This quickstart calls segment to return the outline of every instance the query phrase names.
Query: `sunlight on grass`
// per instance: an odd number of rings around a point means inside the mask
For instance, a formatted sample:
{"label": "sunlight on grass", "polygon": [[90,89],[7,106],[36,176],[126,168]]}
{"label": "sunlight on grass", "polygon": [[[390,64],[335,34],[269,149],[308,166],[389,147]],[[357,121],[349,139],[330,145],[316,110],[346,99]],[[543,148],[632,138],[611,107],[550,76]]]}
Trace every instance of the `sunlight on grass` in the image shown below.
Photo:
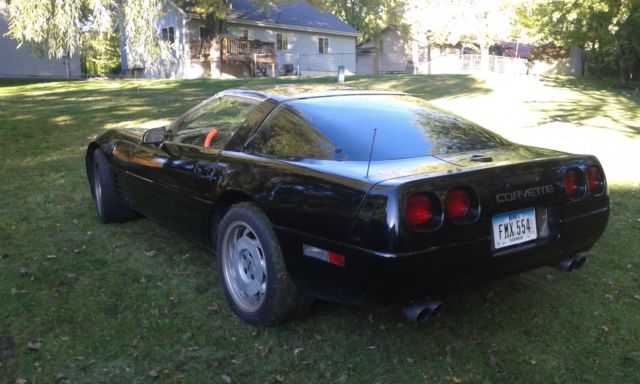
{"label": "sunlight on grass", "polygon": [[[633,158],[638,152],[638,98],[629,92],[587,81],[506,77],[438,76],[351,77],[350,82],[358,86],[405,91],[485,125],[515,141],[565,150],[593,152],[603,160],[609,179],[612,212],[608,232],[587,255],[590,260],[582,271],[566,274],[545,268],[489,284],[443,295],[447,313],[443,320],[420,327],[407,324],[398,312],[372,313],[355,307],[319,302],[310,317],[274,328],[257,330],[240,322],[226,307],[212,258],[206,250],[144,218],[120,225],[98,225],[84,170],[84,153],[88,140],[103,128],[164,125],[198,102],[225,88],[269,84],[275,80],[159,81],[13,82],[0,86],[0,307],[0,382],[11,383],[22,377],[30,383],[62,382],[61,375],[73,382],[132,383],[150,381],[149,370],[160,372],[157,382],[219,382],[223,373],[237,382],[331,383],[335,382],[526,383],[640,382],[639,286],[640,178]],[[29,349],[28,342],[41,342],[40,350]],[[311,80],[331,84],[334,78]]]}
{"label": "sunlight on grass", "polygon": [[640,167],[631,167],[627,155],[640,151],[640,131],[637,126],[640,119],[640,99],[622,97],[619,91],[607,91],[593,90],[574,87],[554,86],[552,84],[566,84],[560,80],[552,81],[530,77],[488,75],[483,77],[484,82],[494,92],[466,97],[448,97],[432,100],[433,104],[455,112],[518,143],[554,149],[574,153],[594,154],[601,160],[609,181],[630,182],[640,180]]}

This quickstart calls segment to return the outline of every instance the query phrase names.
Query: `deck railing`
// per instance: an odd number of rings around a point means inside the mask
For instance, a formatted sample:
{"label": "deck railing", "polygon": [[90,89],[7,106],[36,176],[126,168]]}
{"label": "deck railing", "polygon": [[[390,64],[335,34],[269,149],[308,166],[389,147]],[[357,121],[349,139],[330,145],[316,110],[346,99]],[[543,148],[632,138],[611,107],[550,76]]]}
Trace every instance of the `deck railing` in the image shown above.
{"label": "deck railing", "polygon": [[[222,36],[221,40],[222,46],[222,53],[223,59],[235,57],[253,57],[254,55],[267,56],[275,56],[275,44],[272,42],[267,42],[256,40],[239,39],[231,36]],[[195,59],[208,58],[214,54],[210,51],[218,45],[213,40],[195,40],[189,42],[191,59]]]}

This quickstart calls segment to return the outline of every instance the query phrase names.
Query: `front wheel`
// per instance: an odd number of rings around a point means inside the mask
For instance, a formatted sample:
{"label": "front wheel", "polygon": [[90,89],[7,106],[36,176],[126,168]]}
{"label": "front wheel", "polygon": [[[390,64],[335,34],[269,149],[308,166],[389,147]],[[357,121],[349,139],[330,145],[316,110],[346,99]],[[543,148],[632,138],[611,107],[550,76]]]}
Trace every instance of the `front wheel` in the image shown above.
{"label": "front wheel", "polygon": [[233,312],[244,321],[255,326],[267,326],[279,323],[307,312],[313,301],[299,292],[287,273],[278,240],[271,224],[261,209],[252,203],[240,203],[231,207],[220,223],[217,240],[218,270],[226,298]]}
{"label": "front wheel", "polygon": [[136,215],[134,211],[128,207],[116,191],[112,176],[104,152],[97,148],[93,153],[91,165],[91,175],[90,179],[93,196],[95,200],[98,220],[102,223],[123,222],[133,219]]}

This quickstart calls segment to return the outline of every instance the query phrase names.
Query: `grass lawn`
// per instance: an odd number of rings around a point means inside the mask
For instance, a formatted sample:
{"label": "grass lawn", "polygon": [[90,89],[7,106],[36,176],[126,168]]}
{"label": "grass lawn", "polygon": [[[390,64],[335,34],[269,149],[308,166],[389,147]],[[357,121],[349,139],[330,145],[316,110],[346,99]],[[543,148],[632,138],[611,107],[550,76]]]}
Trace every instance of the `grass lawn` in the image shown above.
{"label": "grass lawn", "polygon": [[309,318],[268,329],[255,329],[237,320],[226,307],[210,254],[146,219],[120,225],[98,225],[84,172],[83,157],[86,143],[99,129],[156,124],[173,118],[209,95],[226,88],[270,81],[174,81],[0,82],[0,384],[26,379],[28,383],[81,382],[95,383],[174,382],[293,383],[311,382],[415,383],[540,382],[640,383],[640,176],[637,155],[640,149],[640,98],[637,91],[618,90],[606,82],[559,79],[478,78],[466,75],[364,78],[353,81],[364,86],[399,89],[410,92],[487,125],[514,140],[572,150],[591,149],[605,160],[605,170],[611,174],[612,215],[608,231],[588,256],[590,260],[582,271],[566,274],[547,268],[443,296],[447,312],[442,320],[418,327],[408,324],[398,311],[372,314],[361,308],[318,302]]}

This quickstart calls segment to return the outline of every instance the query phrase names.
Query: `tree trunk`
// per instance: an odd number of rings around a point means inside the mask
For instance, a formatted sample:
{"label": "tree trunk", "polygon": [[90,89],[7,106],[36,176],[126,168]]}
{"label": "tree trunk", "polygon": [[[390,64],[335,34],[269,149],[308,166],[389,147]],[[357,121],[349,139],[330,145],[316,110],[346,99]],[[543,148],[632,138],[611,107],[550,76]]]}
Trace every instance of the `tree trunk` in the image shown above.
{"label": "tree trunk", "polygon": [[123,5],[122,0],[117,0],[117,26],[119,30],[119,40],[121,60],[121,74],[128,74],[128,64],[127,45],[126,43],[127,39],[124,21]]}
{"label": "tree trunk", "polygon": [[65,64],[66,74],[66,79],[70,79],[71,77],[70,59],[71,58],[67,55],[64,60]]}

